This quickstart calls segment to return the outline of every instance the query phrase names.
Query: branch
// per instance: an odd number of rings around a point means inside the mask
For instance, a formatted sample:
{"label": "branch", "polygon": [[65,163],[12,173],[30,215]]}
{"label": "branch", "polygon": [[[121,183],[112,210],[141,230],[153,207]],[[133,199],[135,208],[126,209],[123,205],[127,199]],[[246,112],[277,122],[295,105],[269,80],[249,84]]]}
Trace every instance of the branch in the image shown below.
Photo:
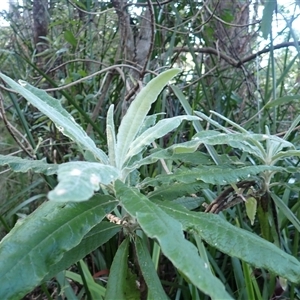
{"label": "branch", "polygon": [[[260,55],[271,51],[271,48],[266,48],[262,50],[261,50],[254,54],[250,55],[249,56],[244,58],[238,65],[238,67],[242,64],[246,62],[250,61],[254,59],[258,56],[260,56]],[[278,50],[279,49],[288,47],[292,46],[296,47],[296,44],[300,46],[300,41],[295,42],[297,43],[293,42],[285,42],[278,44],[274,46],[273,47],[274,50]]]}
{"label": "branch", "polygon": [[[159,2],[158,0],[151,3],[151,5],[155,6],[159,6],[160,8],[164,5],[172,2],[175,0],[168,0],[161,2]],[[126,4],[126,8],[127,6],[144,7],[149,5],[149,4],[148,0],[147,3],[130,3]]]}
{"label": "branch", "polygon": [[111,0],[111,2],[117,14],[119,22],[119,27],[121,42],[121,47],[122,51],[125,51],[125,57],[130,60],[132,60],[134,56],[135,51],[134,38],[130,23],[130,16],[128,12],[126,12],[125,5],[127,4],[126,0]]}
{"label": "branch", "polygon": [[[226,54],[219,51],[214,48],[210,47],[205,47],[203,48],[196,48],[192,50],[195,52],[208,54],[212,54],[217,56],[224,60],[231,65],[238,68],[242,66],[245,63],[250,61],[263,54],[271,51],[271,48],[268,47],[255,53],[248,56],[240,60],[236,60]],[[276,45],[272,48],[275,50],[292,46],[296,47],[295,42],[285,42]],[[185,46],[183,47],[176,47],[175,46],[174,51],[179,52],[190,52],[190,51],[189,47]],[[300,46],[300,40],[296,43]]]}

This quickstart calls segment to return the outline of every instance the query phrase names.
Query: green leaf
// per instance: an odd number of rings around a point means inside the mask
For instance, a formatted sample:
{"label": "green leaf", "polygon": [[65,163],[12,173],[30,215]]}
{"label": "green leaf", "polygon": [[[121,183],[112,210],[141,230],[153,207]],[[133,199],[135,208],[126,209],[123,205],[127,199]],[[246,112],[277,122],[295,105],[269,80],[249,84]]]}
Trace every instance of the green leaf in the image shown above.
{"label": "green leaf", "polygon": [[254,224],[257,208],[257,200],[253,197],[248,197],[245,203],[246,211],[246,213],[252,225]]}
{"label": "green leaf", "polygon": [[110,274],[108,279],[106,292],[105,299],[109,300],[112,299],[131,299],[133,300],[140,299],[140,294],[137,288],[136,283],[131,272],[128,268],[128,254],[129,238],[127,237],[118,248],[117,253],[116,253],[110,270]]}
{"label": "green leaf", "polygon": [[[247,152],[252,154],[259,158],[262,163],[268,164],[273,164],[273,157],[276,153],[284,148],[291,148],[295,149],[295,147],[292,143],[288,142],[286,136],[283,139],[275,135],[270,135],[267,126],[266,129],[267,134],[254,134],[247,131],[244,128],[218,113],[211,111],[216,116],[232,126],[243,133],[235,133],[231,132],[225,127],[200,112],[195,112],[195,113],[217,128],[218,128],[225,132],[225,134],[213,132],[211,142],[208,133],[204,132],[198,133],[191,142],[186,143],[194,143],[198,139],[204,143],[223,144],[227,144],[235,148],[238,148],[244,152]],[[261,142],[265,141],[265,147]],[[292,126],[295,126],[295,122],[293,122]],[[288,130],[287,134],[291,133]],[[180,152],[183,150],[179,148]],[[191,145],[194,147],[196,145]]]}
{"label": "green leaf", "polygon": [[62,292],[61,295],[62,297],[65,296],[67,300],[68,299],[73,300],[77,300],[76,294],[71,285],[71,283],[65,276],[65,272],[60,272],[60,273],[56,275],[56,280],[59,285]]}
{"label": "green leaf", "polygon": [[[89,289],[100,296],[104,296],[105,294],[106,289],[102,286],[98,284],[95,282],[90,282],[89,285]],[[69,271],[65,271],[65,276],[73,281],[77,282],[82,285],[84,285],[83,279],[82,278],[79,274]],[[96,299],[98,298],[93,298],[96,300],[102,300],[103,298],[103,297]],[[74,300],[78,300],[77,296],[75,299],[71,299]],[[68,297],[67,299],[69,300]]]}
{"label": "green leaf", "polygon": [[283,139],[273,135],[262,134],[242,133],[236,133],[232,134],[224,133],[218,133],[215,131],[208,131],[202,132],[196,134],[191,141],[184,143],[176,145],[171,146],[169,149],[175,152],[181,151],[182,152],[186,149],[197,149],[200,144],[218,145],[222,145],[227,144],[233,147],[254,155],[258,157],[264,162],[266,158],[266,152],[261,142],[277,143],[282,148],[287,147],[294,148],[293,144]]}
{"label": "green leaf", "polygon": [[179,221],[185,229],[194,231],[197,234],[210,245],[231,256],[236,257],[258,268],[263,268],[268,270],[287,279],[292,282],[296,283],[300,283],[300,262],[294,257],[288,254],[269,242],[247,231],[232,225],[217,215],[198,212],[192,212],[187,210],[181,206],[164,202],[160,202],[159,207],[169,215]]}
{"label": "green leaf", "polygon": [[[170,184],[167,183],[162,185],[161,186],[159,181],[155,182],[159,185],[157,186],[156,186],[154,191],[153,191],[148,194],[148,198],[152,200],[152,199],[165,200],[173,200],[178,198],[182,196],[194,194],[205,188],[208,188],[208,185],[200,181],[196,180],[196,181],[191,183],[191,182],[186,183],[184,182],[172,182],[172,180],[171,179]],[[140,182],[141,186],[143,186],[148,187],[147,180],[146,178],[146,183],[144,186],[144,182]]]}
{"label": "green leaf", "polygon": [[[171,85],[171,89],[173,90],[175,95],[176,95],[184,109],[187,115],[192,115],[194,114],[191,106],[189,102],[186,98],[182,92],[178,87]],[[217,153],[213,146],[209,145],[205,145],[206,148],[211,157],[215,162],[218,166],[220,163],[220,161]],[[196,131],[196,132],[200,132],[204,130],[200,122],[200,120],[193,122],[193,125]]]}
{"label": "green leaf", "polygon": [[144,131],[153,126],[156,124],[157,118],[159,116],[163,116],[166,114],[164,113],[158,113],[156,114],[148,115],[146,116],[142,125],[140,128],[139,133],[138,131],[137,136],[140,136]]}
{"label": "green leaf", "polygon": [[81,8],[86,11],[87,9],[87,7],[82,1],[78,0],[74,0],[74,2],[76,5],[77,6]]}
{"label": "green leaf", "polygon": [[99,163],[79,161],[73,161],[75,162],[70,162],[59,165],[58,172],[58,179],[59,183],[54,190],[49,192],[48,196],[49,200],[61,202],[76,201],[83,201],[87,200],[92,197],[94,191],[98,191],[100,187],[100,183],[106,185],[117,179],[119,175],[119,171],[115,168],[111,166]]}
{"label": "green leaf", "polygon": [[173,174],[165,174],[159,175],[154,178],[147,178],[142,182],[142,186],[159,186],[173,183],[177,182],[181,182],[187,184],[192,184],[201,181],[212,184],[226,185],[231,183],[235,183],[241,180],[250,178],[253,176],[265,171],[283,171],[284,169],[280,167],[259,165],[261,166],[249,166],[238,168],[234,168],[230,166],[213,166],[205,167],[203,166],[196,168],[187,169],[183,168],[179,169]]}
{"label": "green leaf", "polygon": [[82,259],[97,248],[105,243],[111,238],[119,232],[121,227],[113,223],[107,222],[102,221],[101,223],[97,225],[93,228],[85,235],[80,244],[68,251],[64,252],[62,259],[55,264],[51,266],[51,270],[43,280],[43,282],[49,280],[57,274],[62,271],[66,269],[75,263]]}
{"label": "green leaf", "polygon": [[263,36],[264,39],[267,39],[271,31],[272,27],[273,14],[276,9],[277,5],[277,0],[266,0],[265,2],[265,6],[263,11],[263,15],[261,23],[261,29]]}
{"label": "green leaf", "polygon": [[86,264],[83,260],[80,260],[79,262],[81,270],[81,277],[84,278],[84,285],[86,293],[87,291],[88,290],[92,299],[98,299],[100,295],[101,296],[105,296],[106,289],[105,291],[105,289],[102,285],[98,284],[98,290],[96,291],[92,288],[95,284],[95,281],[92,275],[89,270],[88,266]]}
{"label": "green leaf", "polygon": [[154,163],[159,160],[161,159],[180,160],[184,162],[191,163],[198,165],[205,164],[213,164],[213,160],[211,159],[209,155],[201,153],[202,152],[194,152],[196,151],[198,147],[197,146],[193,153],[174,153],[171,146],[170,148],[164,149],[158,149],[160,150],[155,149],[151,154],[146,157],[139,160],[134,164],[134,168],[137,168],[143,165]]}
{"label": "green leaf", "polygon": [[34,212],[29,216],[23,220],[18,222],[12,230],[4,237],[0,243],[0,268],[1,280],[0,299],[20,299],[40,283],[57,263],[62,260],[64,253],[79,245],[85,235],[96,225],[101,222],[105,215],[109,212],[116,206],[117,202],[111,196],[96,195],[89,202],[63,204],[54,202],[45,202]]}
{"label": "green leaf", "polygon": [[175,129],[180,125],[182,121],[186,120],[191,121],[198,120],[199,118],[198,117],[190,116],[176,116],[176,117],[160,120],[157,124],[152,127],[149,128],[145,131],[133,141],[129,148],[129,150],[124,160],[128,160],[135,155],[141,152],[144,148],[150,144],[155,140],[165,135],[171,131]]}
{"label": "green leaf", "polygon": [[[219,129],[224,132],[229,134],[233,132],[233,130],[230,130],[219,123],[217,121],[213,120],[211,116],[207,116],[203,113],[199,111],[194,111],[194,114],[198,115],[200,118],[206,121],[215,127]],[[217,116],[219,118],[229,124],[233,126],[233,128],[239,129],[237,130],[240,132],[246,134],[248,134],[247,130],[242,127],[241,126],[222,115],[217,113],[214,111],[210,110],[210,113]]]}
{"label": "green leaf", "polygon": [[205,199],[202,197],[181,197],[172,201],[172,202],[183,206],[187,209],[189,210],[193,210],[199,207],[200,207],[201,204],[205,202]]}
{"label": "green leaf", "polygon": [[230,23],[234,21],[235,16],[234,16],[232,11],[228,9],[224,9],[222,12],[221,17],[221,19],[228,23]]}
{"label": "green leaf", "polygon": [[286,104],[288,104],[290,102],[294,102],[296,100],[300,100],[300,95],[292,95],[290,96],[286,96],[278,98],[269,102],[265,105],[265,108],[270,108],[281,105]]}
{"label": "green leaf", "polygon": [[300,157],[300,150],[286,150],[288,151],[283,151],[279,152],[275,155],[272,158],[273,163],[286,157],[291,157],[295,156],[296,157]]}
{"label": "green leaf", "polygon": [[64,37],[66,41],[72,45],[74,47],[78,46],[77,45],[77,40],[71,31],[67,30],[64,33]]}
{"label": "green leaf", "polygon": [[298,125],[300,121],[300,115],[299,115],[293,120],[292,124],[291,124],[286,132],[283,137],[284,140],[288,140],[289,138],[289,137],[294,130]]}
{"label": "green leaf", "polygon": [[156,205],[150,201],[143,195],[136,190],[126,186],[121,181],[116,181],[115,186],[117,196],[120,200],[122,205],[129,214],[137,219],[140,226],[149,237],[157,240],[165,256],[172,262],[174,266],[182,272],[194,285],[214,299],[232,299],[226,291],[222,283],[213,275],[208,267],[198,254],[196,247],[184,238],[181,224],[175,219],[171,218]]}
{"label": "green leaf", "polygon": [[144,87],[131,104],[128,109],[127,112],[122,120],[118,132],[117,137],[116,160],[117,158],[116,166],[121,169],[125,161],[126,156],[130,146],[140,129],[145,119],[145,118],[151,107],[151,104],[156,101],[157,97],[168,82],[170,80],[176,75],[180,72],[180,69],[172,69],[164,72],[159,75],[148,83],[146,87]]}
{"label": "green leaf", "polygon": [[107,140],[108,148],[109,160],[111,165],[114,166],[116,166],[116,138],[115,134],[114,115],[114,105],[111,105],[108,110],[107,114],[106,123]]}
{"label": "green leaf", "polygon": [[170,159],[174,161],[178,160],[184,162],[185,164],[200,165],[215,165],[214,161],[211,158],[209,154],[198,151],[196,151],[192,153],[181,153],[175,154],[177,153],[171,153],[171,151],[167,151],[168,155],[166,157],[166,153],[165,151],[164,155],[162,151],[160,151],[163,156],[159,158],[162,159]]}
{"label": "green leaf", "polygon": [[86,133],[81,127],[80,125],[76,123],[74,119],[61,105],[60,101],[48,95],[45,91],[37,89],[24,81],[20,80],[19,84],[14,81],[10,78],[0,73],[0,77],[16,91],[24,97],[28,101],[37,108],[54,122],[56,126],[63,134],[71,139],[78,144],[79,147],[83,150],[87,150],[93,153],[94,157],[102,162],[108,164],[108,157],[102,150],[98,149],[94,142]]}
{"label": "green leaf", "polygon": [[253,286],[256,282],[252,277],[253,272],[250,266],[243,261],[242,262],[243,272],[243,276],[245,281],[244,286],[246,286],[247,295],[247,299],[262,299],[262,297],[256,297]]}
{"label": "green leaf", "polygon": [[261,142],[267,141],[271,142],[276,143],[282,148],[287,147],[294,148],[293,144],[287,141],[276,136],[269,135],[265,134],[239,133],[220,133],[216,131],[210,130],[212,131],[203,131],[195,135],[192,140],[179,144],[175,144],[171,146],[166,149],[155,152],[144,158],[136,163],[137,165],[141,165],[155,162],[157,159],[168,158],[172,158],[173,155],[180,155],[190,153],[194,153],[202,144],[207,145],[222,145],[227,144],[234,148],[237,148],[243,151],[254,155],[259,158],[263,162],[265,162],[267,156],[266,151],[263,146]]}
{"label": "green leaf", "polygon": [[229,144],[232,142],[248,142],[252,143],[253,146],[256,146],[256,142],[261,142],[269,140],[269,141],[273,141],[273,140],[279,143],[282,143],[287,146],[293,147],[293,144],[279,137],[271,135],[264,134],[244,133],[220,133],[216,131],[210,130],[209,131],[205,131],[198,133],[194,135],[193,140],[198,140],[202,142],[202,143],[215,145],[222,144]]}
{"label": "green leaf", "polygon": [[31,170],[34,172],[38,173],[42,173],[46,175],[52,175],[58,172],[58,165],[54,164],[48,164],[45,159],[41,160],[37,160],[21,159],[23,158],[7,155],[1,155],[0,153],[0,165],[3,166],[7,165],[15,172],[21,172],[25,173]]}
{"label": "green leaf", "polygon": [[138,237],[136,237],[135,242],[136,254],[139,262],[139,266],[140,268],[148,288],[148,299],[163,300],[167,300],[168,298],[165,293],[163,289],[154,266],[154,264],[149,253],[149,251],[142,239]]}
{"label": "green leaf", "polygon": [[270,193],[271,196],[275,203],[283,214],[284,214],[289,221],[294,225],[296,229],[300,232],[300,222],[299,220],[286,204],[284,203],[280,197],[279,197],[274,193]]}

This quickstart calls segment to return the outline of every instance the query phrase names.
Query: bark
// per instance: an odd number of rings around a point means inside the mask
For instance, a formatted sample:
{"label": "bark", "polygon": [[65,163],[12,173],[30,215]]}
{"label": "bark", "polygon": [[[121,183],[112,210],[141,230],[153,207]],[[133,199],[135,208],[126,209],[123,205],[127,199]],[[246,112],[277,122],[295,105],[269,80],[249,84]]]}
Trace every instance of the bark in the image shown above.
{"label": "bark", "polygon": [[[217,50],[230,56],[238,60],[248,55],[251,51],[251,44],[252,36],[249,30],[250,19],[249,14],[250,0],[243,1],[239,0],[227,1],[211,0],[207,8],[206,16],[211,19],[206,30],[209,28],[213,30],[212,35],[205,34],[205,42],[207,46],[217,48]],[[227,19],[226,14],[232,18],[227,22],[223,22],[222,20]]]}
{"label": "bark", "polygon": [[[215,68],[217,70],[213,75],[206,78],[206,85],[211,88],[211,99],[219,98],[219,102],[225,99],[224,94],[224,89],[230,89],[239,96],[243,100],[240,111],[245,104],[246,99],[253,97],[253,92],[256,88],[254,79],[248,70],[251,70],[248,65],[245,69],[243,63],[238,63],[240,69],[235,69],[229,68],[229,64],[225,59],[219,59],[223,56],[230,58],[234,61],[239,62],[252,53],[251,46],[255,39],[255,37],[251,30],[250,11],[251,0],[234,0],[230,1],[216,0],[210,0],[205,8],[206,12],[204,17],[209,21],[204,27],[203,35],[206,47],[213,49],[219,54],[218,56],[204,55],[204,62],[207,73]],[[236,82],[242,82],[242,80],[236,80],[237,77],[244,78],[243,82],[240,86],[236,86]],[[213,107],[210,109],[218,109]]]}
{"label": "bark", "polygon": [[127,0],[111,0],[117,14],[119,23],[120,43],[120,53],[122,53],[124,62],[132,64],[140,70],[140,72],[130,69],[128,78],[126,95],[122,105],[123,116],[124,115],[129,105],[142,86],[142,81],[145,74],[145,70],[151,54],[153,44],[154,32],[153,12],[150,0],[147,7],[143,12],[138,23],[139,24],[132,24],[131,20],[131,16],[127,9]]}
{"label": "bark", "polygon": [[34,41],[34,45],[35,43],[37,53],[43,52],[47,47],[46,44],[46,40],[41,37],[46,37],[48,33],[48,0],[34,0],[33,3],[33,19]]}

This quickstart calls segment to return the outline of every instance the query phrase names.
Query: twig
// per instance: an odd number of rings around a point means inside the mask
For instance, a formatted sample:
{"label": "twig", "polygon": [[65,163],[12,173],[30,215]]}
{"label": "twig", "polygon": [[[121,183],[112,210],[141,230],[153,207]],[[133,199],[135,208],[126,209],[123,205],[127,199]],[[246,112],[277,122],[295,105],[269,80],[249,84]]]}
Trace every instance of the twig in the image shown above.
{"label": "twig", "polygon": [[[266,48],[261,50],[242,59],[238,61],[223,53],[218,51],[215,49],[211,47],[204,47],[202,48],[201,47],[193,49],[193,51],[199,53],[212,54],[218,56],[234,67],[241,67],[241,65],[254,59],[258,56],[271,51],[271,48]],[[275,45],[272,50],[277,50],[283,48],[293,46],[295,46],[295,42],[286,42]],[[190,52],[190,51],[189,47],[185,46],[181,47],[177,47],[173,48],[174,52],[178,51],[185,52]],[[298,41],[297,44],[300,45],[300,41]]]}
{"label": "twig", "polygon": [[[175,0],[168,0],[161,2],[157,1],[152,3],[153,6],[157,6],[161,7],[161,6],[172,2]],[[137,3],[133,2],[135,3],[129,3],[124,6],[126,7],[134,5],[136,7],[143,7],[148,5],[148,3]]]}
{"label": "twig", "polygon": [[120,69],[117,69],[121,67],[126,67],[139,71],[138,69],[132,66],[124,64],[118,64],[106,68],[91,74],[78,80],[68,84],[55,88],[45,89],[44,91],[50,92],[55,91],[62,90],[66,88],[68,88],[84,81],[95,76],[103,73],[108,71],[115,70],[120,72]]}

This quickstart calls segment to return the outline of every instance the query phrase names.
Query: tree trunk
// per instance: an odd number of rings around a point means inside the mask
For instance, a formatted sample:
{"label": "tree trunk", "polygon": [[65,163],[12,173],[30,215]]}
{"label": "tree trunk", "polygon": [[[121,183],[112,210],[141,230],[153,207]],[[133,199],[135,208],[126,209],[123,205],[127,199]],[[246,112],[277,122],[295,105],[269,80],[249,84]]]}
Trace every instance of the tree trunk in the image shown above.
{"label": "tree trunk", "polygon": [[[37,53],[41,53],[47,49],[47,45],[46,40],[42,37],[46,37],[48,33],[48,0],[34,0],[33,3],[33,27],[34,39],[34,43],[36,50]],[[38,63],[41,67],[43,65],[43,61],[41,57],[38,57]]]}
{"label": "tree trunk", "polygon": [[154,21],[152,20],[153,12],[152,7],[146,7],[140,17],[138,24],[133,24],[132,22],[130,13],[126,10],[127,0],[111,0],[118,16],[119,23],[120,43],[121,43],[120,52],[125,63],[128,63],[134,66],[138,70],[130,69],[129,74],[128,73],[130,79],[127,83],[127,91],[125,99],[122,104],[122,114],[125,114],[129,105],[142,86],[142,81],[145,74],[145,69],[151,53],[154,35]]}
{"label": "tree trunk", "polygon": [[[238,61],[250,54],[251,54],[251,45],[254,41],[254,36],[249,27],[250,19],[250,0],[235,0],[229,1],[211,0],[206,7],[206,19],[210,21],[204,26],[203,37],[205,42],[205,46],[213,48],[219,53],[223,54]],[[209,74],[213,74],[206,77],[206,84],[210,89],[211,94],[210,99],[216,99],[215,107],[210,107],[210,109],[224,111],[224,106],[230,99],[232,94],[235,94],[240,101],[240,108],[245,104],[244,100],[253,97],[253,91],[255,90],[254,81],[251,74],[242,66],[240,69],[235,69],[229,66],[225,60],[219,59],[215,56],[205,55],[204,62],[207,73],[214,69],[217,71]],[[242,82],[242,80],[236,80],[237,77],[244,78],[243,82],[240,86],[236,86],[236,82]]]}
{"label": "tree trunk", "polygon": [[243,1],[239,0],[226,1],[212,0],[207,8],[207,17],[213,18],[208,24],[209,28],[213,30],[212,38],[205,37],[207,46],[216,48],[218,50],[238,60],[243,57],[251,51],[250,43],[251,43],[252,36],[249,31],[249,25],[250,21],[249,12],[250,0]]}

